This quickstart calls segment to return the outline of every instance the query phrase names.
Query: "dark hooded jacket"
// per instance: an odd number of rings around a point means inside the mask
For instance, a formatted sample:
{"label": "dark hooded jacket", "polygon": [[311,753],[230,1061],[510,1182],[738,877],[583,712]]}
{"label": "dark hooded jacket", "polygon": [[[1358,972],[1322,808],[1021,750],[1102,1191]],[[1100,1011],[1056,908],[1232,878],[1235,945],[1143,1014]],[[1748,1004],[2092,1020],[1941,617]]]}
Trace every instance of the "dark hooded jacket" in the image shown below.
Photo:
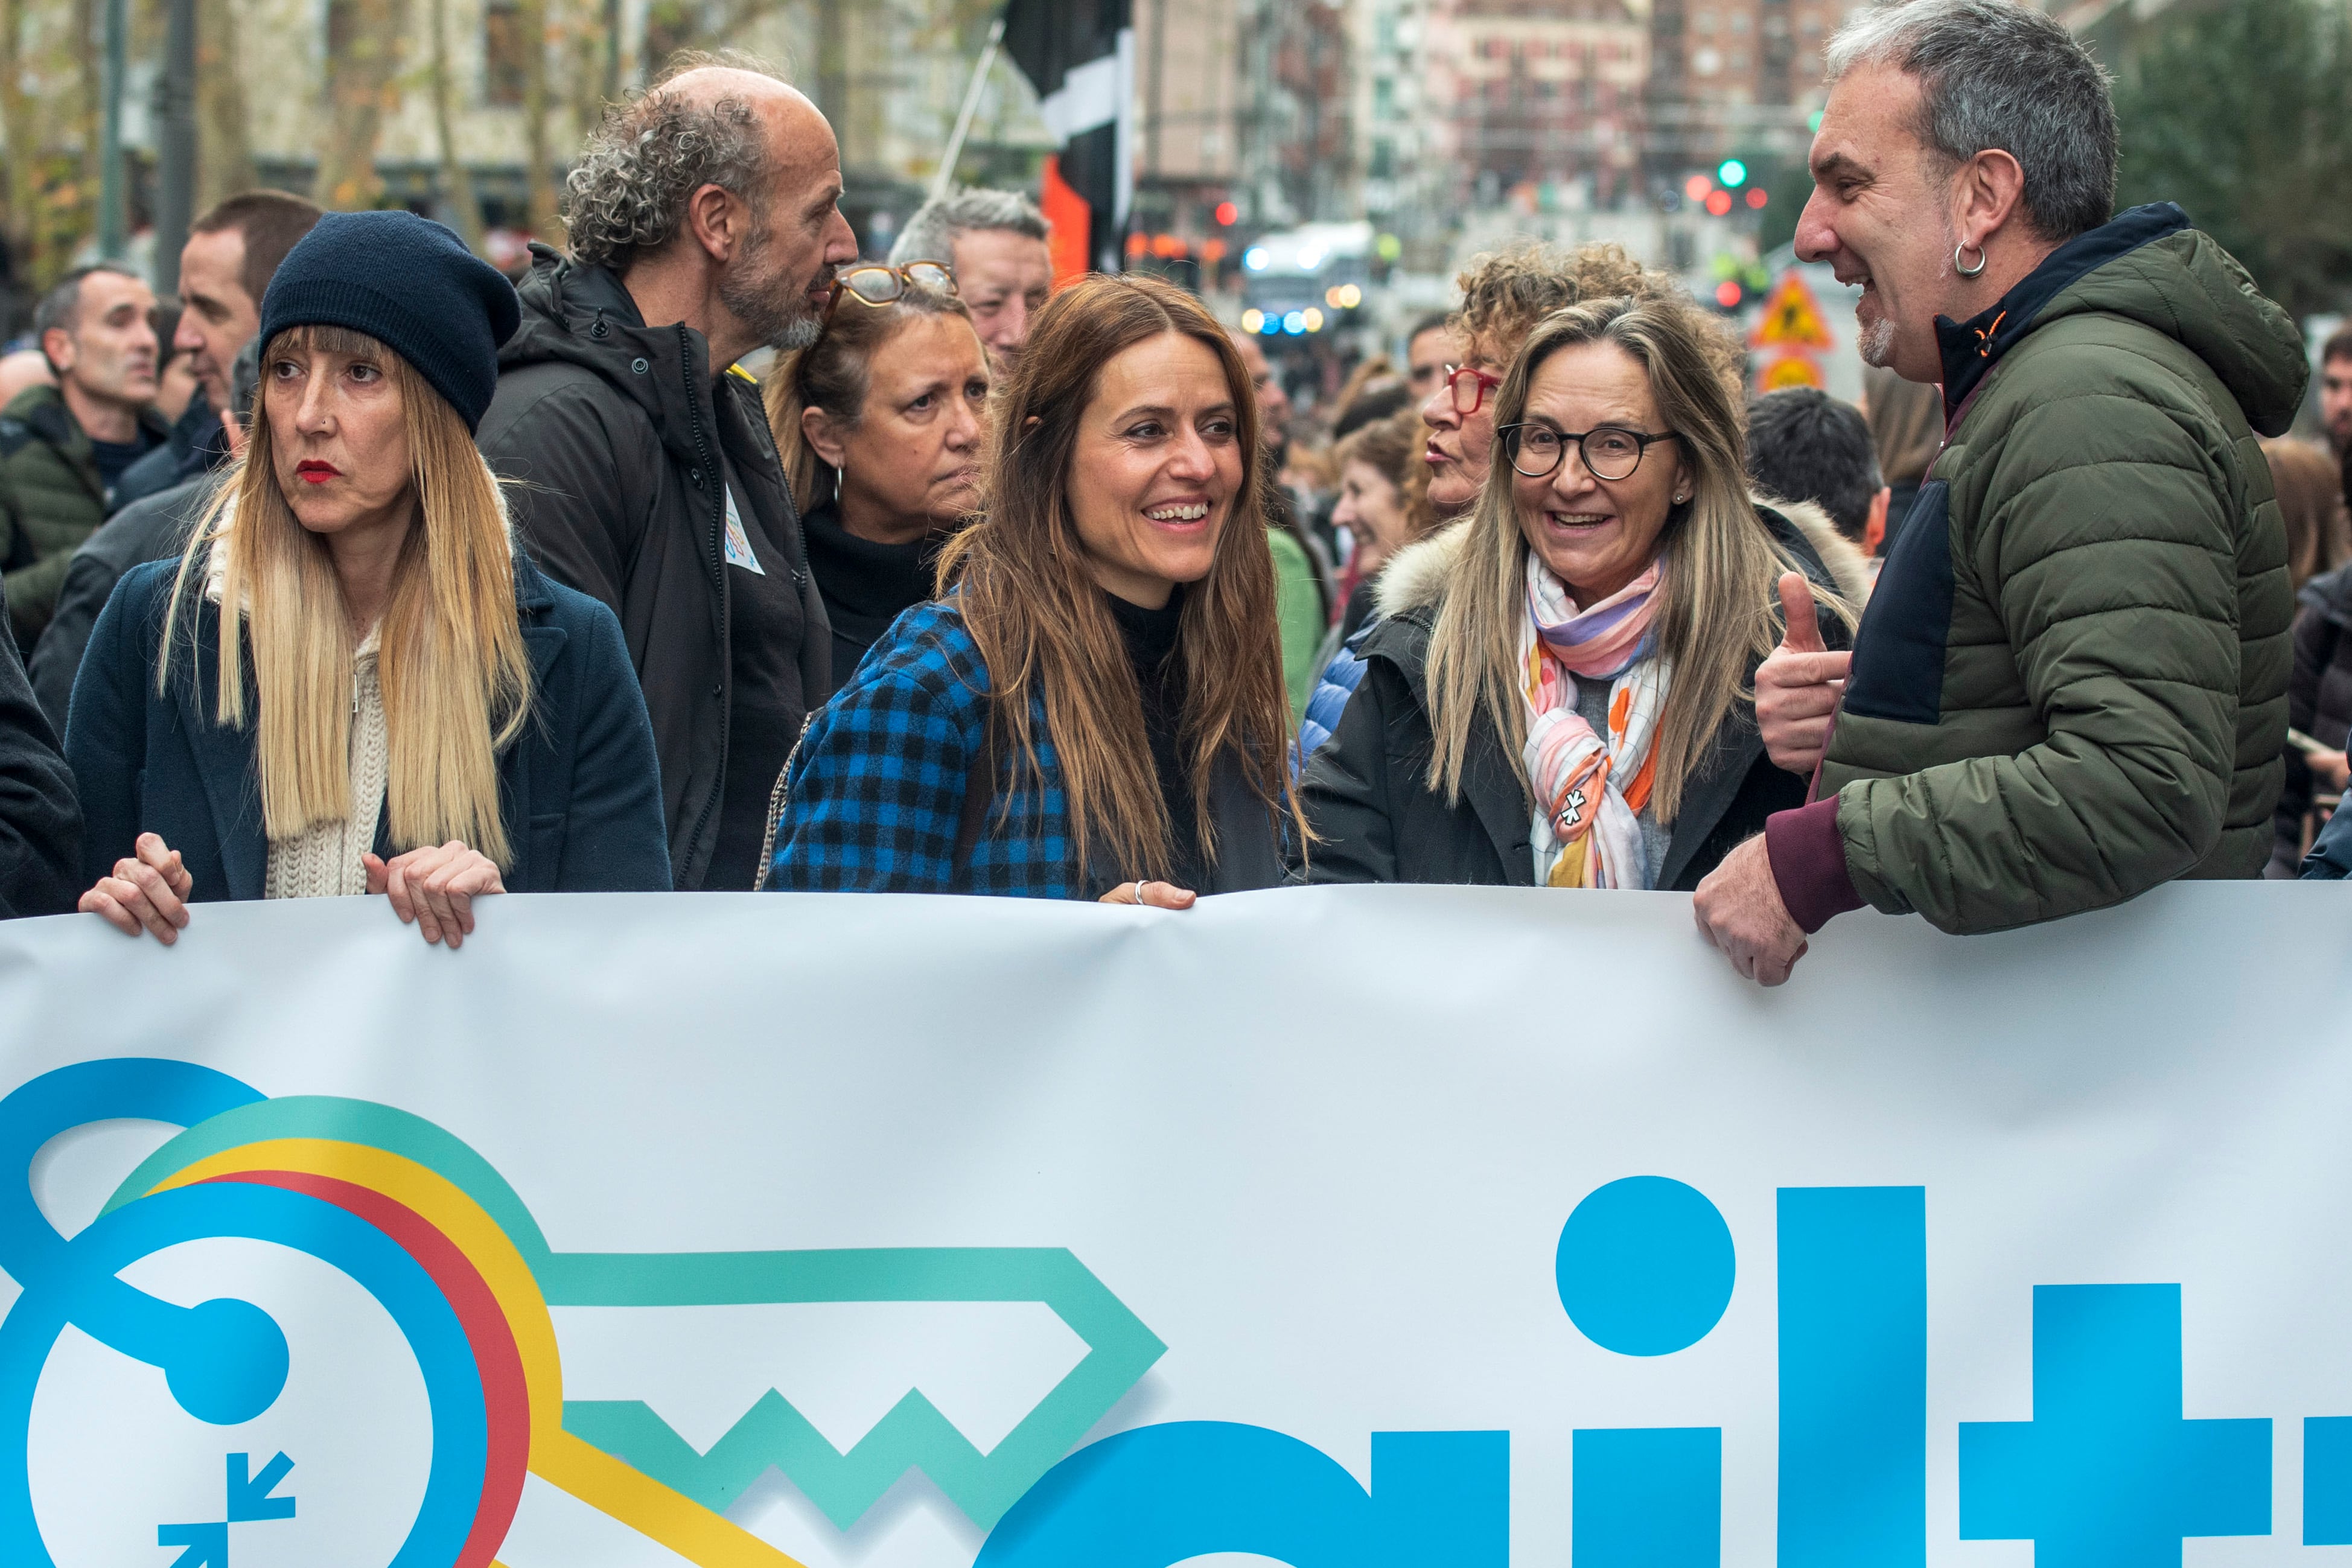
{"label": "dark hooded jacket", "polygon": [[[534,267],[520,288],[522,324],[499,352],[500,384],[478,433],[478,446],[501,478],[518,483],[511,502],[520,533],[534,558],[555,578],[604,602],[618,616],[655,731],[676,885],[683,890],[709,887],[732,746],[752,743],[773,751],[778,772],[811,706],[829,689],[830,632],[755,384],[738,373],[711,376],[704,337],[682,324],[647,327],[618,277],[533,245]],[[731,573],[727,562],[726,494],[731,485],[743,517],[784,558],[798,601],[797,696],[788,693],[759,714],[735,715]],[[739,721],[757,727],[749,742],[730,731]],[[763,784],[754,811],[763,818],[767,791]]]}
{"label": "dark hooded jacket", "polygon": [[2284,531],[2257,437],[2287,429],[2309,376],[2300,332],[2231,258],[2169,203],[2134,209],[2065,245],[1971,321],[1938,321],[1950,432],[1858,631],[1851,672],[1811,805],[1771,821],[1771,866],[1790,912],[1806,930],[1861,901],[1963,933],[2014,927],[2118,903],[2175,877],[2253,877],[2270,855],[2284,736],[2292,603]]}

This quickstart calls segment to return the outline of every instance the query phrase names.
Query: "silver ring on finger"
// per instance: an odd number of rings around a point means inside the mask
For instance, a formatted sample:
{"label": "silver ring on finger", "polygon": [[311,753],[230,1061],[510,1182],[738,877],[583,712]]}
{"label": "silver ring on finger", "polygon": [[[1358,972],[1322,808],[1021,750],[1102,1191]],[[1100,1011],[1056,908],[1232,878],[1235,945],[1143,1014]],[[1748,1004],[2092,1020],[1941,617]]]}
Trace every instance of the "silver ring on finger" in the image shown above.
{"label": "silver ring on finger", "polygon": [[1139,879],[1135,885],[1134,902],[1139,907],[1144,906],[1145,902],[1144,894],[1145,883],[1143,879]]}

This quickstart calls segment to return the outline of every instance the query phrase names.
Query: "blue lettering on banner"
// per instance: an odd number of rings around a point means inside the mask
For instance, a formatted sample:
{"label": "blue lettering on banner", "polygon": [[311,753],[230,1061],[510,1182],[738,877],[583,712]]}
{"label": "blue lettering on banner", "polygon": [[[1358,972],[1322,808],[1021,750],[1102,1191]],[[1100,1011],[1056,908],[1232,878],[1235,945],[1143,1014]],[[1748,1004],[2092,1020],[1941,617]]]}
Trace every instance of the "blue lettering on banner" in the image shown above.
{"label": "blue lettering on banner", "polygon": [[2271,1424],[2267,1419],[2185,1420],[2182,1415],[2181,1294],[2179,1285],[2037,1286],[2033,1292],[2033,1421],[1962,1424],[1959,1428],[1959,1533],[1963,1539],[2028,1539],[2035,1542],[2035,1568],[2178,1568],[2183,1537],[2270,1533]]}
{"label": "blue lettering on banner", "polygon": [[1728,1227],[1712,1202],[1684,1183],[1653,1175],[1624,1178],[1599,1188],[1579,1204],[1563,1228],[1556,1253],[1555,1278],[1563,1306],[1580,1331],[1601,1347],[1629,1356],[1661,1356],[1686,1349],[1712,1331],[1727,1307],[1735,1283],[1736,1256]]}
{"label": "blue lettering on banner", "polygon": [[2352,1417],[2306,1417],[2304,1427],[2304,1543],[2307,1545],[2352,1545]]}
{"label": "blue lettering on banner", "polygon": [[1187,1422],[1144,1426],[1107,1437],[1066,1458],[1012,1509],[987,1539],[973,1568],[1159,1568],[1208,1553],[1236,1552],[1274,1558],[1295,1568],[1508,1568],[1509,1435],[1503,1432],[1378,1433],[1372,1436],[1372,1484],[1369,1494],[1340,1465],[1307,1443],[1265,1428],[1227,1423]]}
{"label": "blue lettering on banner", "polygon": [[[1048,1474],[991,1533],[974,1568],[1155,1568],[1217,1552],[1255,1554],[1302,1568],[1389,1568],[1442,1561],[1454,1568],[1500,1568],[1508,1562],[1508,1433],[1375,1433],[1370,1491],[1319,1449],[1264,1427],[1191,1421],[1136,1428],[1080,1449]],[[2271,1421],[2183,1419],[2182,1294],[2179,1284],[2036,1286],[2032,1293],[2033,1419],[1959,1426],[1959,1537],[2032,1541],[2036,1568],[2179,1568],[2185,1537],[2271,1533]],[[1777,1192],[1780,1425],[1778,1562],[1781,1568],[1924,1568],[1927,1552],[1927,1257],[1924,1187],[1787,1187]],[[1632,1358],[1675,1354],[1709,1335],[1728,1307],[1737,1272],[1733,1237],[1715,1205],[1689,1185],[1660,1176],[1635,1176],[1597,1187],[1570,1213],[1555,1252],[1555,1288],[1572,1323],[1599,1347]],[[1720,1568],[1723,1435],[1720,1427],[1575,1428],[1570,1495],[1576,1568]],[[2352,1545],[2352,1417],[2314,1417],[2305,1422],[2305,1542]]]}
{"label": "blue lettering on banner", "polygon": [[1780,1568],[1923,1568],[1926,1551],[1927,1270],[1924,1187],[1782,1188],[1778,1194],[1780,1450],[1778,1534]]}
{"label": "blue lettering on banner", "polygon": [[1720,1548],[1722,1429],[1707,1428],[1576,1429],[1572,1437],[1572,1559],[1577,1568],[1719,1568]]}

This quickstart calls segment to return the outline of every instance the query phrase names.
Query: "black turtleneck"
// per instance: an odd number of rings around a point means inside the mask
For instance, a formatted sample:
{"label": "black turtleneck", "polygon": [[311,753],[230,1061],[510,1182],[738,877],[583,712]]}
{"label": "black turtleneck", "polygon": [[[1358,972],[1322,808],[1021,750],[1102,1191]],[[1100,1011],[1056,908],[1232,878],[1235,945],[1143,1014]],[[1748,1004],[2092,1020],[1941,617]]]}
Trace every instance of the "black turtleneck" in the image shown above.
{"label": "black turtleneck", "polygon": [[813,509],[804,519],[808,561],[831,625],[834,642],[831,689],[821,695],[826,698],[844,685],[866,653],[900,613],[932,597],[932,573],[939,541],[936,535],[904,544],[881,543],[851,535],[841,524],[836,502],[828,500]]}
{"label": "black turtleneck", "polygon": [[1173,658],[1181,625],[1183,587],[1177,585],[1164,608],[1151,611],[1112,595],[1105,595],[1120,631],[1140,689],[1144,723],[1154,769],[1170,822],[1171,858],[1170,879],[1178,886],[1198,891],[1207,880],[1198,845],[1198,825],[1190,777],[1180,742],[1184,697],[1181,662]]}

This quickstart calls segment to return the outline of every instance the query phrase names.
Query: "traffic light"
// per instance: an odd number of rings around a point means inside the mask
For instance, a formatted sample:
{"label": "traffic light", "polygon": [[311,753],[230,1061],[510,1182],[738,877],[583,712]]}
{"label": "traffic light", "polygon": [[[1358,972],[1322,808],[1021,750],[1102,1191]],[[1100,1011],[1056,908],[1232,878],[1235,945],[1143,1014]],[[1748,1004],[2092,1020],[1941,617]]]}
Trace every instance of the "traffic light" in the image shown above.
{"label": "traffic light", "polygon": [[1722,186],[1730,189],[1737,189],[1745,184],[1748,176],[1748,171],[1743,161],[1734,158],[1726,160],[1717,166],[1717,176]]}

